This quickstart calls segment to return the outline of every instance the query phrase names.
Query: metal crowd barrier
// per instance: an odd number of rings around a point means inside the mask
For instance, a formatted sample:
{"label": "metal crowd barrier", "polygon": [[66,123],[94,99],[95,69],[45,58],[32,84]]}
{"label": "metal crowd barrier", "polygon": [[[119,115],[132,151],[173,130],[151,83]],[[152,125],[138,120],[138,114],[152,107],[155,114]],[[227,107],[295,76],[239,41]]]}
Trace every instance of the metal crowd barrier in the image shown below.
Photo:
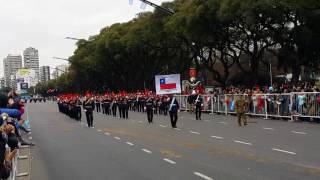
{"label": "metal crowd barrier", "polygon": [[[247,103],[247,114],[249,115],[267,118],[273,117],[278,118],[292,119],[296,117],[320,118],[320,93],[301,92],[299,93],[293,93],[271,94],[255,94],[251,95],[245,94],[245,99]],[[223,114],[227,115],[236,113],[235,102],[239,96],[243,96],[238,94],[227,94],[223,95],[201,95],[204,101],[202,110],[206,112]],[[194,109],[193,105],[188,103],[188,95],[177,95],[176,98],[179,103],[181,111],[189,111]]]}
{"label": "metal crowd barrier", "polygon": [[18,150],[17,154],[15,156],[12,160],[12,171],[9,178],[7,179],[10,180],[15,180],[16,178],[18,164],[19,150]]}

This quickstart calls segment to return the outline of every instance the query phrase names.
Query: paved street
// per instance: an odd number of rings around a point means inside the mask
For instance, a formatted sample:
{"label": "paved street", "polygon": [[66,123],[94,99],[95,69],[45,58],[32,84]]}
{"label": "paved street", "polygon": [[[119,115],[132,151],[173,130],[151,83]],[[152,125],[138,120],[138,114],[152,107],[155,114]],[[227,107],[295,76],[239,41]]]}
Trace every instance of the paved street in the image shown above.
{"label": "paved street", "polygon": [[162,115],[155,115],[153,124],[147,124],[146,114],[141,113],[129,112],[129,120],[121,119],[94,113],[94,128],[86,127],[84,115],[81,124],[58,112],[57,104],[51,102],[43,103],[29,104],[29,113],[32,129],[32,136],[36,146],[32,151],[33,158],[32,165],[32,180],[39,180],[116,180],[120,179],[141,180],[189,180],[202,179],[207,180],[212,179],[225,180],[258,180],[279,179],[283,180],[320,179],[320,124],[292,123],[279,120],[248,119],[252,122],[246,127],[238,127],[234,116],[211,115],[204,114],[201,121],[196,121],[193,114],[187,113],[180,113],[176,130],[171,128],[169,118]]}

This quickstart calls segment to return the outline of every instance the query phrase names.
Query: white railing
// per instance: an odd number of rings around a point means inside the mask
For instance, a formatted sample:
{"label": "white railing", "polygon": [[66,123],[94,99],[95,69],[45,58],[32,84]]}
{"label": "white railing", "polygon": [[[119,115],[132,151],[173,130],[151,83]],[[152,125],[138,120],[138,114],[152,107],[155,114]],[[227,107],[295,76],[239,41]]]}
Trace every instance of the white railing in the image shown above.
{"label": "white railing", "polygon": [[[248,105],[247,108],[247,114],[266,118],[272,117],[281,118],[292,119],[295,117],[299,117],[320,118],[320,93],[301,92],[299,93],[293,93],[271,94],[262,94],[244,95]],[[236,112],[234,104],[239,94],[226,94],[222,95],[202,95],[204,102],[203,111],[212,113],[216,113],[228,115],[229,114],[235,114]],[[194,109],[193,105],[188,103],[187,98],[188,100],[188,95],[177,95],[176,97],[179,103],[181,111],[189,111]]]}

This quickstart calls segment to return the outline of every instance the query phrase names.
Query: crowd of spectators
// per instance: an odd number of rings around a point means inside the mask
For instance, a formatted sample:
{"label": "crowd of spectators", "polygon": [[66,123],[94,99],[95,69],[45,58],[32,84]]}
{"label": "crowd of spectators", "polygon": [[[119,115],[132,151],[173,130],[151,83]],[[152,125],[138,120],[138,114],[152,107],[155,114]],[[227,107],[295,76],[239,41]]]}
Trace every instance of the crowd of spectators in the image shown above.
{"label": "crowd of spectators", "polygon": [[23,119],[22,117],[24,113],[25,109],[24,101],[23,101],[18,93],[13,91],[8,94],[0,93],[0,134],[1,132],[0,141],[0,179],[5,179],[9,177],[12,169],[12,161],[15,156],[20,145],[33,145],[35,144],[25,141],[22,137],[21,131],[28,133],[31,131],[28,128],[28,120]]}
{"label": "crowd of spectators", "polygon": [[253,87],[239,86],[234,86],[232,85],[224,88],[220,87],[214,88],[214,90],[210,93],[217,94],[239,94],[243,93],[248,94],[281,94],[285,93],[302,92],[320,92],[320,88],[310,83],[299,83],[295,85],[289,84],[276,84],[276,83],[271,86],[258,86],[258,85]]}

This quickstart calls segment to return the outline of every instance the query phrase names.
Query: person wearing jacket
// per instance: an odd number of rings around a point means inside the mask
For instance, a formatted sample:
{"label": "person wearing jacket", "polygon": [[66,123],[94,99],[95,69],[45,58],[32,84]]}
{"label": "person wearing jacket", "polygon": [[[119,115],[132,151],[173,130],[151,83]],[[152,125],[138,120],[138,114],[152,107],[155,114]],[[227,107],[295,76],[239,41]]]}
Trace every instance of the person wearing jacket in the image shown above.
{"label": "person wearing jacket", "polygon": [[198,94],[195,101],[195,108],[196,116],[196,120],[201,120],[201,113],[203,105],[203,99],[200,94]]}
{"label": "person wearing jacket", "polygon": [[87,123],[88,127],[94,128],[93,127],[93,113],[95,106],[95,104],[93,98],[89,95],[87,95],[85,100],[83,104],[83,107],[86,115]]}
{"label": "person wearing jacket", "polygon": [[154,107],[154,103],[152,98],[149,98],[145,103],[145,107],[144,107],[147,113],[147,118],[149,123],[153,123],[153,115],[154,111],[153,113]]}
{"label": "person wearing jacket", "polygon": [[170,100],[169,101],[170,105],[169,103],[169,111],[170,119],[172,127],[173,128],[177,128],[176,123],[177,125],[178,116],[179,106],[178,102],[174,96],[171,96]]}

